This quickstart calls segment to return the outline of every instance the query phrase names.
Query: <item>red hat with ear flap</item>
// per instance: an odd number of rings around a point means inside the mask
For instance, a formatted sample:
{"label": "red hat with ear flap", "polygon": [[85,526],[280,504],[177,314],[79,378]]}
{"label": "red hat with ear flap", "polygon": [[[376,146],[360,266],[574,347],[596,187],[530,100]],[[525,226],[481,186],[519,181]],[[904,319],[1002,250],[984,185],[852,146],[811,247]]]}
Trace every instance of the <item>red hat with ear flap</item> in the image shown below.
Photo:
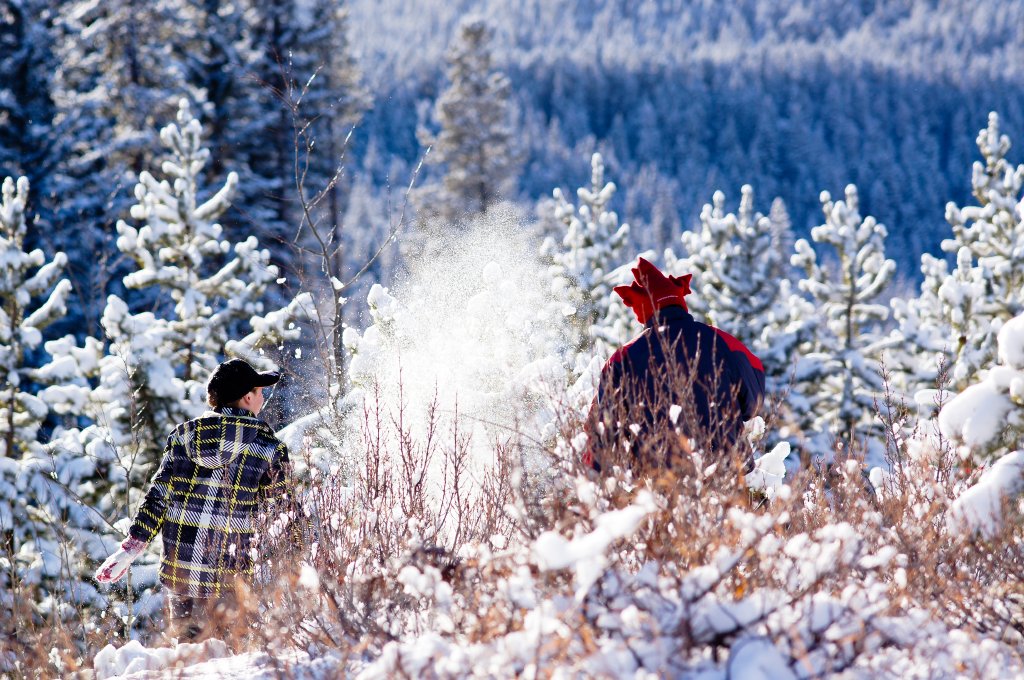
{"label": "red hat with ear flap", "polygon": [[635,281],[628,286],[618,286],[613,289],[633,311],[640,323],[646,324],[655,311],[670,306],[678,305],[689,311],[684,297],[691,293],[690,284],[692,273],[681,276],[666,276],[652,263],[641,257],[637,267],[631,268]]}

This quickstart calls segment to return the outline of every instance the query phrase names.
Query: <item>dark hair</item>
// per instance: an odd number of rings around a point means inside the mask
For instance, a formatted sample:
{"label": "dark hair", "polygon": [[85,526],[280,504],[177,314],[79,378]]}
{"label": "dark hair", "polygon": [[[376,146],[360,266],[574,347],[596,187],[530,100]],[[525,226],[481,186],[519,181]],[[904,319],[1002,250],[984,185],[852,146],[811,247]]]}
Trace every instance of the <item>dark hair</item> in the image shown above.
{"label": "dark hair", "polygon": [[[207,388],[207,403],[211,408],[215,409],[223,407],[236,405],[248,392],[244,394],[240,397],[230,402],[222,403],[215,389]],[[258,389],[254,387],[253,389]]]}

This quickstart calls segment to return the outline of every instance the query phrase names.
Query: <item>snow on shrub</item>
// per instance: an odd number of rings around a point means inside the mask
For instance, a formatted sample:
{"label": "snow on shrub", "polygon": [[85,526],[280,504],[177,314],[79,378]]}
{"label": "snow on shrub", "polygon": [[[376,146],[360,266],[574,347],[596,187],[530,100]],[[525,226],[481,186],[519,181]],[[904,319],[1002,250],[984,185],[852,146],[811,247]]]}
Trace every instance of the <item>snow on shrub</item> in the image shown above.
{"label": "snow on shrub", "polygon": [[1004,502],[1017,496],[1024,488],[1024,450],[1007,450],[1019,446],[1024,428],[1024,314],[1007,322],[998,333],[998,356],[1001,363],[989,369],[981,381],[968,387],[946,404],[939,415],[939,425],[943,433],[961,444],[961,455],[966,458],[973,456],[982,461],[995,461],[974,486],[961,494],[950,509],[949,524],[952,530],[975,530],[990,538],[1003,529],[1004,519],[1002,507]]}

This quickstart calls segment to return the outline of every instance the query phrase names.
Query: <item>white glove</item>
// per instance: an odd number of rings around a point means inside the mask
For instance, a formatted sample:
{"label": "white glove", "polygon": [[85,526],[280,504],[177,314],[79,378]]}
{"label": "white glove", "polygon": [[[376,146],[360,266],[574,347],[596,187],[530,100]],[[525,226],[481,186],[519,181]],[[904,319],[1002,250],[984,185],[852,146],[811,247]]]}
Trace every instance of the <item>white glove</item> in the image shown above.
{"label": "white glove", "polygon": [[128,537],[121,544],[118,550],[108,557],[97,570],[95,574],[96,580],[101,583],[113,583],[125,576],[131,563],[144,551],[146,543],[133,537]]}

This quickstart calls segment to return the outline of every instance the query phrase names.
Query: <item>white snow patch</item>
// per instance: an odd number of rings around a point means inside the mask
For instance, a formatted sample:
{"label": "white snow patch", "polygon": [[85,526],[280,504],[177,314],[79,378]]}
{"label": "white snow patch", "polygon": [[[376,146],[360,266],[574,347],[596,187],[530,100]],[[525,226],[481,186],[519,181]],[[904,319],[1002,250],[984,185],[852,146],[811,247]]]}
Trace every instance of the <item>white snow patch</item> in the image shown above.
{"label": "white snow patch", "polygon": [[786,471],[784,462],[791,452],[791,448],[789,442],[781,442],[770,451],[756,460],[754,470],[746,475],[745,480],[749,488],[762,491],[770,498],[774,497],[783,483]]}
{"label": "white snow patch", "polygon": [[796,680],[797,676],[790,667],[783,655],[770,640],[763,638],[755,638],[739,641],[733,645],[728,662],[727,677],[733,680]]}
{"label": "white snow patch", "polygon": [[979,481],[955,500],[947,517],[947,527],[952,531],[976,531],[987,537],[991,537],[1001,530],[1003,521],[1001,506],[1004,499],[1020,493],[1024,488],[1024,451],[1015,451],[1000,458],[990,469],[985,472]]}
{"label": "white snow patch", "polygon": [[203,662],[228,656],[230,651],[222,640],[212,639],[199,644],[182,644],[172,647],[147,648],[137,640],[131,640],[119,648],[107,644],[93,659],[96,680],[118,677],[129,677],[143,671],[166,670],[179,668],[192,667]]}

